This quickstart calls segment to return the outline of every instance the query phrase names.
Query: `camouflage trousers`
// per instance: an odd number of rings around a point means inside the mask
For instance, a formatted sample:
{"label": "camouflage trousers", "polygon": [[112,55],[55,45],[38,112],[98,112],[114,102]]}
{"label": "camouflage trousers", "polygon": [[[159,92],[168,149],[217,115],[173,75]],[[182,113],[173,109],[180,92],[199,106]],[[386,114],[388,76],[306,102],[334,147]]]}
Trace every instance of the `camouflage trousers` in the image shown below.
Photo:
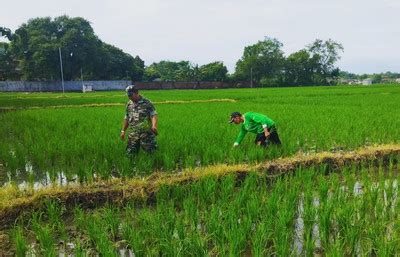
{"label": "camouflage trousers", "polygon": [[154,152],[157,148],[157,146],[156,137],[152,131],[130,131],[128,135],[128,141],[126,149],[126,154],[129,156],[133,154],[135,154],[139,152],[140,147],[145,151],[149,153],[150,153]]}

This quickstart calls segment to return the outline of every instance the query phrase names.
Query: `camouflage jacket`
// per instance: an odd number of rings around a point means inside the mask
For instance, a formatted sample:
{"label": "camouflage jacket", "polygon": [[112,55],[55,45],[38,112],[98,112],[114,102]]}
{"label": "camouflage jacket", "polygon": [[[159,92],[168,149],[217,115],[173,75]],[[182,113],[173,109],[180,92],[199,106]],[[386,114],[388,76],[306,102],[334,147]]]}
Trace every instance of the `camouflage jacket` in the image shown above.
{"label": "camouflage jacket", "polygon": [[137,130],[149,130],[151,127],[151,117],[158,114],[157,113],[154,106],[148,99],[141,97],[139,101],[135,102],[131,100],[129,100],[126,106],[126,113],[125,118],[128,122],[130,129]]}

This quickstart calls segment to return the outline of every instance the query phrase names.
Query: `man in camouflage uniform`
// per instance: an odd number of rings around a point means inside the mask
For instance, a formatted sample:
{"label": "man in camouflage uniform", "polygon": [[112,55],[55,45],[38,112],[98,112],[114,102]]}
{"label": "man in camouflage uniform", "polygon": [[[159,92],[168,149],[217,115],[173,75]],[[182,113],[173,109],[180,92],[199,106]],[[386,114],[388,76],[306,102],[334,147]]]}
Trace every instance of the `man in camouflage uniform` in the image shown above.
{"label": "man in camouflage uniform", "polygon": [[147,152],[151,153],[155,151],[157,147],[156,139],[157,131],[157,113],[152,103],[140,95],[134,84],[126,88],[126,92],[129,100],[126,106],[126,114],[124,119],[120,137],[123,141],[128,128],[128,141],[126,149],[127,156],[138,153],[140,147]]}

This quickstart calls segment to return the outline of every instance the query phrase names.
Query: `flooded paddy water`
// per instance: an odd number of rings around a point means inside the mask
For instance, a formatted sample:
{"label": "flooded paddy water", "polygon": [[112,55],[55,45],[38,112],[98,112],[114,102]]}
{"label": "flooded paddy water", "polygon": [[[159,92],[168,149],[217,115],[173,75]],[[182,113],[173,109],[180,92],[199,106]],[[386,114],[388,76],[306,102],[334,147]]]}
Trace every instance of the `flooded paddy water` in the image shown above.
{"label": "flooded paddy water", "polygon": [[[278,177],[269,178],[259,173],[249,172],[245,177],[232,174],[221,177],[207,176],[200,180],[189,183],[165,185],[154,191],[153,200],[137,204],[130,202],[121,205],[113,203],[100,205],[95,210],[85,210],[79,207],[64,207],[55,199],[45,204],[45,208],[35,212],[37,216],[21,218],[8,233],[13,241],[10,253],[15,251],[18,244],[13,234],[16,228],[29,224],[34,228],[21,232],[26,244],[26,256],[41,256],[46,251],[54,251],[57,256],[121,256],[153,255],[158,253],[187,254],[200,250],[208,254],[227,255],[235,253],[242,255],[257,256],[257,252],[263,255],[281,256],[287,254],[296,256],[313,255],[317,256],[343,252],[356,256],[363,256],[385,251],[392,253],[399,249],[395,245],[400,235],[400,228],[397,223],[400,206],[398,199],[398,165],[381,167],[368,167],[348,166],[337,172],[326,174],[324,167],[301,168],[292,173]],[[54,238],[53,245],[46,244],[45,234]],[[29,223],[23,225],[23,219]]]}

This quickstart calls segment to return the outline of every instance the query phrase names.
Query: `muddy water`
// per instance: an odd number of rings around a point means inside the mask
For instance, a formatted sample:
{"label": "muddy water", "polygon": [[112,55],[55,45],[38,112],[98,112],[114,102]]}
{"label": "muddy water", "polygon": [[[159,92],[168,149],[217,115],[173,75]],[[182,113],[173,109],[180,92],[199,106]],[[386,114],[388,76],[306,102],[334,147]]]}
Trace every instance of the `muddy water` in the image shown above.
{"label": "muddy water", "polygon": [[49,172],[44,172],[46,173],[36,171],[32,165],[27,161],[23,170],[17,170],[13,176],[9,173],[7,173],[4,166],[0,164],[0,187],[9,185],[11,183],[15,184],[21,189],[28,188],[32,188],[35,190],[54,185],[62,186],[67,185],[72,183],[76,183],[77,179],[77,175],[68,178],[64,171],[59,171],[53,179]]}
{"label": "muddy water", "polygon": [[[299,202],[297,206],[297,217],[295,222],[294,231],[294,238],[292,246],[295,256],[303,256],[304,238],[305,229],[304,226],[304,203],[303,201],[304,195],[302,195]],[[321,249],[321,242],[320,233],[319,229],[318,216],[315,216],[315,221],[313,225],[312,231],[312,235],[314,242],[314,249]],[[398,181],[394,180],[390,186],[390,180],[385,180],[385,186],[387,187],[392,186],[394,190],[393,197],[393,202],[397,202],[398,198]],[[363,185],[358,181],[356,181],[352,190],[354,195],[359,196],[363,196]],[[318,197],[313,197],[313,206],[317,209],[320,203]],[[361,256],[360,251],[361,253],[360,246],[358,246],[356,252],[357,252],[356,256]],[[385,189],[384,193],[385,205],[387,202],[387,194]],[[344,191],[348,191],[348,188],[344,186],[340,187]],[[395,212],[394,208],[395,204],[393,204],[391,212]],[[371,186],[376,187],[379,185],[376,183]]]}
{"label": "muddy water", "polygon": [[[292,243],[292,254],[295,256],[304,256],[305,239],[304,206],[304,194],[302,194],[296,207],[297,215],[293,229],[294,235]],[[314,247],[317,251],[322,247],[321,243],[318,213],[314,217],[314,222],[312,225],[312,236]],[[73,257],[75,246],[73,243],[69,242],[65,244],[63,243],[58,245],[58,257]],[[349,190],[345,185],[340,188],[344,191],[352,191],[355,196],[363,196],[363,186],[360,182],[356,181],[353,188]],[[135,255],[133,251],[124,247],[116,247],[116,253],[122,257],[134,257]],[[393,197],[393,201],[397,203],[398,197],[398,181],[396,180],[391,181],[387,180],[386,183],[386,187],[392,186],[394,190]],[[319,198],[314,195],[312,204],[314,208],[318,208],[320,204]],[[36,244],[31,244],[30,256],[38,256],[34,249],[38,248]],[[359,245],[356,256],[361,256],[361,250]],[[384,195],[385,203],[387,200],[387,195],[385,190]],[[94,254],[93,256],[100,256],[93,252],[93,248],[90,252]],[[371,186],[374,187],[378,187],[377,182]],[[394,211],[394,204],[392,211]]]}

